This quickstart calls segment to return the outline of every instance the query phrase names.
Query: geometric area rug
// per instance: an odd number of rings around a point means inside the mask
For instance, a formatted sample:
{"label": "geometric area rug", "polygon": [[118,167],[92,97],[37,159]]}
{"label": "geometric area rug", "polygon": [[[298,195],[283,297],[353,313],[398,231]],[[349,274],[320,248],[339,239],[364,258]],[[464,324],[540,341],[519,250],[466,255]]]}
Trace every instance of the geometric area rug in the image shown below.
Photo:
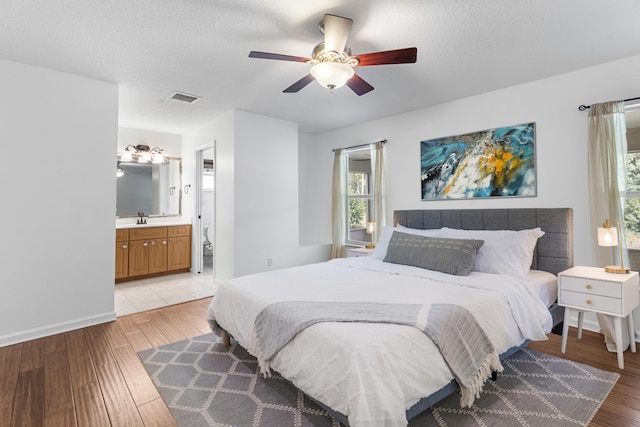
{"label": "geometric area rug", "polygon": [[[324,411],[290,383],[276,374],[266,379],[260,375],[256,359],[233,341],[231,348],[224,347],[216,335],[212,333],[140,352],[140,357],[176,421],[179,427],[206,426],[268,427],[273,426],[340,426],[339,422]],[[448,397],[410,421],[408,426],[505,426],[587,426],[619,378],[619,374],[600,370],[592,367],[523,348],[502,362],[504,369],[496,381],[488,380],[480,397],[471,408],[460,409],[458,392]]]}

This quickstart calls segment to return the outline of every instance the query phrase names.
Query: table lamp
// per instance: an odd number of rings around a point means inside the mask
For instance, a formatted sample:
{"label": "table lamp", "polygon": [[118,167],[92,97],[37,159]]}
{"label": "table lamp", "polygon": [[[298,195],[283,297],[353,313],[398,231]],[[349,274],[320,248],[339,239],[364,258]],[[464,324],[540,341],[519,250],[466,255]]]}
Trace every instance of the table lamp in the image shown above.
{"label": "table lamp", "polygon": [[598,227],[597,231],[598,235],[598,246],[608,247],[619,246],[620,248],[620,258],[621,266],[606,266],[605,271],[610,273],[625,274],[630,272],[629,268],[625,267],[623,255],[622,244],[618,244],[622,239],[620,222],[615,220],[618,224],[619,227],[612,227],[609,219],[606,219],[602,227]]}
{"label": "table lamp", "polygon": [[371,249],[375,248],[375,245],[373,241],[373,235],[375,232],[375,223],[373,218],[371,218],[368,223],[366,229],[366,233],[371,235],[371,243],[367,245],[366,244],[366,248]]}

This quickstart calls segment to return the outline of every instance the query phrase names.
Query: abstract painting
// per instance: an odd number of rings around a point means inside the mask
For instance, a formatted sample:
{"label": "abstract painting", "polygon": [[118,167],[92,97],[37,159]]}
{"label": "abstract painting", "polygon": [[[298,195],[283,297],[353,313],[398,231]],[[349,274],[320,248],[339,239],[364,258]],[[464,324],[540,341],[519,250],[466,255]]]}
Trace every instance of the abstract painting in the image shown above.
{"label": "abstract painting", "polygon": [[422,200],[454,199],[500,197],[536,197],[535,144],[535,122],[498,128],[466,134],[421,141],[421,182]]}

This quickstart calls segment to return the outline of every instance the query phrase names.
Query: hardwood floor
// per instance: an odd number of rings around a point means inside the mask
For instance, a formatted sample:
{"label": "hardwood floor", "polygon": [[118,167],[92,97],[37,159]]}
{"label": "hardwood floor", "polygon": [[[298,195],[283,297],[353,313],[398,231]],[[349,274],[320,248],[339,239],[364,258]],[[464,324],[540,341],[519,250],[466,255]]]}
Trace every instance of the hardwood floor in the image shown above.
{"label": "hardwood floor", "polygon": [[206,310],[211,298],[195,301],[122,317],[113,322],[0,348],[0,427],[9,426],[176,426],[173,418],[147,373],[136,352],[142,350],[210,332],[206,319]]}
{"label": "hardwood floor", "polygon": [[[135,352],[210,332],[205,316],[211,297],[186,303],[122,317],[113,322],[10,346],[0,348],[0,426],[175,426],[175,422]],[[607,352],[600,335],[585,331],[581,341],[576,341],[576,329],[571,329],[566,355],[560,353],[560,336],[550,334],[550,341],[530,343],[532,349],[594,366],[604,370],[620,372],[621,377],[593,420],[591,426],[640,426],[640,353],[625,352],[625,370],[618,370],[616,354]]]}
{"label": "hardwood floor", "polygon": [[640,351],[632,354],[629,349],[624,354],[624,370],[618,369],[616,353],[608,352],[604,344],[602,335],[584,330],[582,340],[577,340],[577,332],[576,328],[570,328],[566,353],[562,354],[560,350],[561,344],[561,336],[550,334],[548,341],[535,342],[529,343],[529,348],[544,353],[586,364],[606,371],[617,372],[621,375],[614,388],[592,420],[590,426],[595,427],[605,426],[610,427],[623,427],[640,426]]}

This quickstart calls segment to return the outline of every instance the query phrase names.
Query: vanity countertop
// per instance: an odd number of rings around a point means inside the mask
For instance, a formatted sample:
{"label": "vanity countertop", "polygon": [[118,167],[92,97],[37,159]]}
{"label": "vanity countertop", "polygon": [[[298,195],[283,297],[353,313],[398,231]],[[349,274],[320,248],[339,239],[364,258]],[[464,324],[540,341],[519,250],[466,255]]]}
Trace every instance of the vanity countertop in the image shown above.
{"label": "vanity countertop", "polygon": [[160,227],[186,225],[192,225],[189,221],[180,220],[172,221],[155,221],[147,219],[147,224],[126,223],[122,223],[116,224],[116,229],[146,228],[153,227]]}

